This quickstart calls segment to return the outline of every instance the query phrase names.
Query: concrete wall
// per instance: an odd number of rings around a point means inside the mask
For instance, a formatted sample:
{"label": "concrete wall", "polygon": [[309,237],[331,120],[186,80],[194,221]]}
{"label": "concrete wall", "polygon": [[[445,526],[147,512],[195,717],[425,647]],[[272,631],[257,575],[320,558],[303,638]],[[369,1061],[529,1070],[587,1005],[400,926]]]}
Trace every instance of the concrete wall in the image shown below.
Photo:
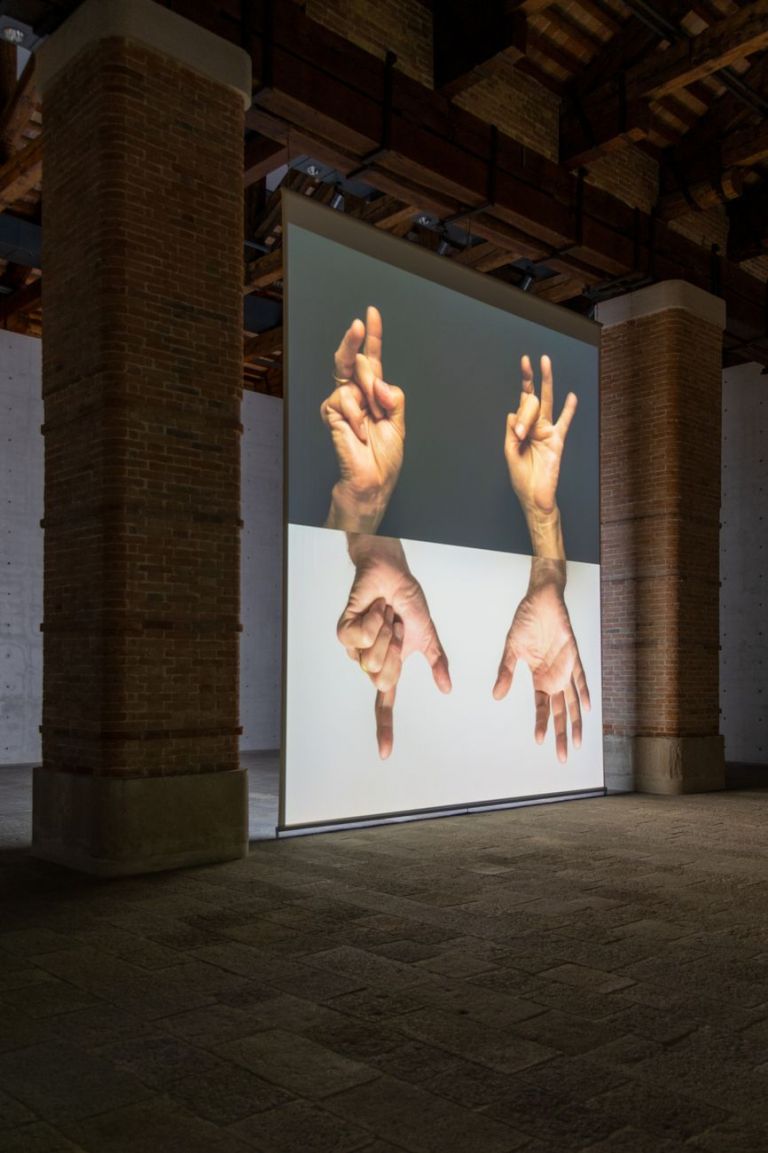
{"label": "concrete wall", "polygon": [[280,745],[282,617],[282,491],[283,480],[282,431],[283,409],[281,400],[246,391],[243,403],[242,501],[241,604],[240,716],[243,728],[241,750],[277,749]]}
{"label": "concrete wall", "polygon": [[760,366],[752,364],[726,370],[723,379],[723,431],[720,630],[721,636],[720,687],[722,733],[725,737],[725,757],[730,763],[763,764],[768,770],[768,376],[762,376]]}
{"label": "concrete wall", "polygon": [[0,330],[0,764],[38,762],[40,757],[40,726],[42,691],[42,589],[43,533],[39,523],[43,514],[43,456],[40,340]]}

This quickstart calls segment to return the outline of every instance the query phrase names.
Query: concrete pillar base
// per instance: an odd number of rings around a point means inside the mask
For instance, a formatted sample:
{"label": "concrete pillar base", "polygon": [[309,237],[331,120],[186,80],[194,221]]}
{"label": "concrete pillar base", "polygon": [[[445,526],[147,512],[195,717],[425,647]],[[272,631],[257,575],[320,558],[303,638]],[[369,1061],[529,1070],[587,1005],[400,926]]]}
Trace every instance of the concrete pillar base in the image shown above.
{"label": "concrete pillar base", "polygon": [[125,778],[68,773],[37,767],[33,779],[33,853],[36,857],[100,876],[121,876],[238,859],[248,854],[248,787],[246,770],[159,777]]}
{"label": "concrete pillar base", "polygon": [[720,790],[725,788],[724,742],[722,736],[638,736],[634,738],[635,789],[639,792],[674,795]]}
{"label": "concrete pillar base", "polygon": [[634,738],[630,736],[604,735],[603,742],[605,788],[610,792],[635,792]]}
{"label": "concrete pillar base", "polygon": [[607,735],[604,739],[605,784],[609,792],[639,792],[664,795],[677,795],[720,790],[725,788],[724,740],[722,736],[627,736]]}

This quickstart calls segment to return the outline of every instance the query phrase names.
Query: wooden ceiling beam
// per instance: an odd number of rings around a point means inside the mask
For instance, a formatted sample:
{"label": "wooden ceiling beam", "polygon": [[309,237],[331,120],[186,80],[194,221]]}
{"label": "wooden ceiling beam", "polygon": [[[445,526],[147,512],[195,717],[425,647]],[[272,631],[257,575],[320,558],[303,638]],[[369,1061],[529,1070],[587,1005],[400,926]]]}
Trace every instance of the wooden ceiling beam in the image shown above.
{"label": "wooden ceiling beam", "polygon": [[[568,88],[561,107],[560,130],[560,158],[570,169],[589,163],[601,155],[646,138],[654,123],[647,101],[637,99],[629,100],[627,94],[627,77],[629,70],[653,52],[660,42],[660,37],[632,14],[624,23],[620,32],[609,40],[604,47],[578,74]],[[690,8],[688,0],[669,0],[664,18],[676,26]],[[606,76],[614,78],[608,85],[605,80]]]}
{"label": "wooden ceiling beam", "polygon": [[276,169],[289,162],[290,156],[289,148],[287,143],[272,140],[257,133],[251,133],[246,139],[244,147],[244,183],[245,187],[255,184]]}
{"label": "wooden ceiling beam", "polygon": [[659,50],[632,67],[627,76],[627,88],[630,98],[659,99],[723,69],[745,57],[768,48],[768,0],[754,0],[750,5],[719,21],[692,38],[681,40],[664,51]]}
{"label": "wooden ceiling beam", "polygon": [[42,280],[39,278],[27,285],[19,289],[11,295],[0,297],[0,327],[7,328],[17,317],[22,316],[35,309],[40,307],[41,301]]}
{"label": "wooden ceiling beam", "polygon": [[272,361],[283,353],[283,329],[281,325],[254,335],[246,335],[244,342],[244,363],[250,363],[259,360]]}
{"label": "wooden ceiling beam", "polygon": [[27,144],[0,168],[0,211],[3,211],[31,191],[40,180],[42,171],[43,143],[41,135]]}
{"label": "wooden ceiling beam", "polygon": [[9,158],[22,144],[24,133],[28,130],[32,115],[39,105],[39,96],[35,82],[35,56],[31,55],[19,79],[11,96],[0,113],[0,154],[4,158]]}
{"label": "wooden ceiling beam", "polygon": [[[258,9],[254,14],[250,43],[255,69],[254,108],[246,115],[249,126],[267,133],[270,122],[283,140],[287,131],[301,139],[301,149],[348,172],[357,168],[368,182],[401,200],[429,211],[433,204],[442,216],[470,213],[468,224],[477,235],[496,229],[520,237],[520,251],[539,249],[539,259],[558,271],[581,277],[581,270],[603,285],[633,276],[659,280],[680,278],[713,291],[711,253],[660,222],[586,182],[499,132],[495,168],[491,168],[490,126],[395,70],[392,80],[391,106],[385,99],[385,66],[381,60],[313,21],[287,0],[272,0],[273,21],[266,29]],[[719,265],[720,288],[728,303],[728,327],[735,340],[753,339],[764,330],[763,284],[725,259]]]}

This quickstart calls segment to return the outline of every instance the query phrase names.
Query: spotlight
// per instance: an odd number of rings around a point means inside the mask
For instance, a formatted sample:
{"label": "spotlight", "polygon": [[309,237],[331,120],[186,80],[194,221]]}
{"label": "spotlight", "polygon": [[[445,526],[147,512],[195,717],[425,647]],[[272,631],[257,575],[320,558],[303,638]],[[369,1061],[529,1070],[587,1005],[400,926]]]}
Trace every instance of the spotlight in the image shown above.
{"label": "spotlight", "polygon": [[18,46],[22,45],[25,38],[25,34],[23,30],[17,27],[7,26],[2,29],[2,37],[5,41]]}
{"label": "spotlight", "polygon": [[344,205],[344,196],[340,191],[336,191],[330,202],[330,207],[333,209],[343,209]]}
{"label": "spotlight", "polygon": [[416,223],[424,227],[428,227],[432,224],[432,220],[427,214],[422,214],[417,217]]}
{"label": "spotlight", "polygon": [[315,178],[319,178],[321,175],[321,170],[319,166],[315,164],[311,164],[307,166],[306,172],[310,177]]}
{"label": "spotlight", "polygon": [[525,293],[529,292],[535,282],[535,276],[529,272],[522,279],[520,287]]}
{"label": "spotlight", "polygon": [[437,250],[437,254],[442,256],[447,252],[450,246],[449,242],[445,236],[443,236],[438,245]]}

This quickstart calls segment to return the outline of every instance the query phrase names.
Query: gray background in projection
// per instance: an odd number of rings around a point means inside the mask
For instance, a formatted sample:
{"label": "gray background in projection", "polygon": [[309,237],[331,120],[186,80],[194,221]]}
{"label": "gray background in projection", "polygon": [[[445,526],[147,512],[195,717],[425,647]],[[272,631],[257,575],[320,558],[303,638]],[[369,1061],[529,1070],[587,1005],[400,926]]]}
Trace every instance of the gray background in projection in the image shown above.
{"label": "gray background in projection", "polygon": [[521,353],[530,354],[538,377],[538,357],[547,353],[553,361],[556,416],[569,389],[577,394],[579,405],[566,442],[558,492],[568,558],[599,564],[598,361],[597,348],[538,325],[291,225],[288,246],[288,390],[290,440],[288,458],[288,521],[318,527],[324,523],[338,470],[330,436],[319,415],[321,401],[332,391],[333,351],[354,317],[364,318],[367,305],[375,305],[382,313],[384,378],[406,392],[406,444],[402,474],[378,533],[383,535],[519,553],[531,553],[525,520],[511,488],[503,452],[506,414],[519,403]]}

